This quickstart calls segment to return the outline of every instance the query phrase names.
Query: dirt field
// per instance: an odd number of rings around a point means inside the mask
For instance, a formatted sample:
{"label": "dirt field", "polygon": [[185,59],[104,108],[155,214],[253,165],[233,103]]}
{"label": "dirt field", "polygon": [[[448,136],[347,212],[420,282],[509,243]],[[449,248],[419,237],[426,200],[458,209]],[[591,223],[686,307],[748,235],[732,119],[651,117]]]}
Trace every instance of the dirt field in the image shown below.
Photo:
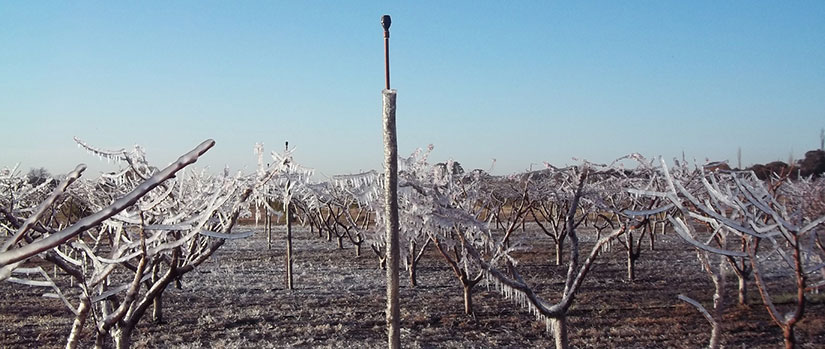
{"label": "dirt field", "polygon": [[[165,292],[165,325],[142,321],[133,337],[134,347],[176,348],[385,347],[384,318],[385,277],[371,249],[356,259],[353,245],[345,245],[345,250],[304,230],[295,233],[295,291],[283,288],[284,242],[278,239],[272,250],[267,250],[265,234],[259,230],[251,239],[228,242],[217,255],[183,280],[183,290],[171,288]],[[711,327],[697,310],[675,298],[681,292],[709,306],[713,290],[707,275],[699,272],[694,251],[673,235],[659,236],[656,250],[645,249],[637,265],[637,281],[625,282],[624,250],[618,246],[600,258],[594,271],[588,276],[572,310],[569,322],[571,344],[575,347],[608,348],[700,348],[707,344]],[[413,289],[402,272],[402,344],[411,348],[476,347],[552,347],[552,337],[539,322],[481,282],[474,297],[476,318],[464,315],[461,285],[432,245],[418,267],[419,286]],[[60,301],[38,297],[40,289],[0,282],[0,348],[48,348],[64,346],[73,317]],[[774,348],[782,346],[781,331],[770,320],[756,293],[751,291],[752,309],[729,305],[723,343],[729,348]],[[520,266],[527,281],[535,285],[544,298],[552,300],[561,291],[563,268],[550,264],[553,256],[550,241],[536,233],[519,233],[514,237],[531,241],[532,249],[523,254]],[[796,335],[803,348],[825,348],[825,301],[818,295],[813,295]],[[735,278],[729,280],[730,300],[735,298]],[[83,348],[91,345],[89,331],[84,334]],[[593,237],[582,233],[586,248]]]}

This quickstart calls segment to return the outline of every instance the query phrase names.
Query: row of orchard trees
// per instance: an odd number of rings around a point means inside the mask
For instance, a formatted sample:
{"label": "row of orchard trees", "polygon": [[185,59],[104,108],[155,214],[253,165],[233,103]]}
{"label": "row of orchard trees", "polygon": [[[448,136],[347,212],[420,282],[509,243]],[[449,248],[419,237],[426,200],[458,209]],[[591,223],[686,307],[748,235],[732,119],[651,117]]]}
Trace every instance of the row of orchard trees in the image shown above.
{"label": "row of orchard trees", "polygon": [[[95,155],[123,164],[118,172],[107,173],[89,181],[79,178],[86,167],[82,164],[55,185],[52,180],[33,186],[14,169],[3,170],[0,175],[0,222],[8,233],[0,245],[0,280],[51,289],[46,295],[60,299],[76,316],[67,340],[67,348],[79,347],[83,331],[90,325],[95,348],[100,348],[112,341],[117,348],[129,348],[131,335],[140,319],[150,310],[155,321],[162,321],[162,297],[164,290],[201,264],[229,239],[248,237],[251,233],[234,231],[240,215],[248,213],[249,203],[260,200],[266,187],[289,172],[288,162],[280,158],[251,175],[224,173],[217,175],[194,171],[182,171],[214,145],[214,141],[207,140],[165,168],[160,169],[150,165],[142,149],[110,151],[94,148],[78,140],[78,144]],[[43,268],[44,260],[63,272],[50,276]]]}
{"label": "row of orchard trees", "polygon": [[[590,163],[498,177],[477,170],[465,173],[453,162],[432,165],[427,161],[432,147],[399,160],[399,201],[401,250],[411,285],[416,286],[416,266],[427,248],[435,248],[463,288],[465,313],[473,314],[473,291],[483,280],[545,323],[560,349],[568,346],[567,315],[598,255],[622,248],[627,260],[627,278],[633,280],[644,240],[654,249],[655,233],[670,225],[694,249],[715,287],[712,311],[688,297],[680,297],[700,309],[712,324],[711,347],[719,347],[726,301],[725,278],[732,273],[738,278],[740,302],[745,302],[748,284],[755,285],[774,322],[783,330],[787,346],[794,346],[793,327],[804,314],[805,294],[823,286],[825,250],[822,241],[825,186],[821,180],[776,181],[765,183],[746,172],[708,172],[679,163],[671,167],[632,154],[606,166]],[[57,184],[28,182],[11,169],[0,173],[0,221],[10,233],[0,248],[0,280],[50,288],[76,316],[66,347],[77,347],[82,333],[91,321],[96,346],[103,346],[108,337],[118,347],[126,347],[137,322],[150,308],[154,320],[162,320],[162,291],[209,258],[227,239],[249,236],[234,230],[239,216],[253,206],[257,218],[263,212],[271,234],[270,215],[283,215],[287,225],[286,286],[292,289],[291,223],[294,219],[341,247],[350,242],[359,256],[365,247],[374,251],[381,266],[386,267],[384,177],[376,171],[334,177],[321,183],[311,182],[312,171],[295,163],[288,146],[283,153],[272,152],[270,165],[265,164],[263,146],[256,146],[260,166],[253,175],[182,171],[214,144],[208,140],[163,170],[150,166],[140,147],[132,151],[105,151],[79,143],[93,154],[122,162],[122,170],[88,181],[80,179],[81,166]],[[554,243],[553,260],[567,269],[558,298],[546,299],[521,277],[514,252],[530,240],[515,237],[528,227],[545,233]],[[779,292],[795,291],[796,301],[790,312],[782,312],[771,297],[773,287]],[[578,233],[585,224],[598,231],[596,240],[585,249]],[[43,261],[51,263],[69,277],[51,276],[42,269]],[[631,169],[622,168],[621,163],[634,163]]]}
{"label": "row of orchard trees", "polygon": [[[755,285],[764,306],[783,333],[787,348],[795,346],[793,327],[804,315],[805,295],[825,286],[825,250],[822,237],[825,218],[825,181],[808,179],[792,181],[780,177],[765,183],[749,172],[707,172],[701,167],[691,168],[683,161],[670,168],[664,162],[647,160],[636,154],[621,158],[608,166],[584,162],[578,166],[543,170],[496,178],[479,171],[465,173],[452,163],[430,165],[427,160],[431,147],[400,160],[399,189],[400,233],[403,254],[411,286],[416,286],[416,266],[427,246],[434,246],[463,288],[465,313],[473,314],[473,287],[485,280],[546,323],[560,349],[568,346],[566,317],[577,293],[599,254],[620,248],[626,257],[627,278],[632,280],[645,240],[655,249],[655,233],[672,226],[689,248],[697,248],[697,258],[714,285],[712,312],[686,295],[679,298],[697,307],[711,323],[710,347],[720,347],[726,303],[725,280],[730,274],[737,278],[739,303],[747,303],[748,285]],[[315,186],[303,204],[304,220],[329,240],[336,238],[339,247],[348,239],[359,254],[364,241],[374,250],[381,266],[385,267],[385,251],[382,176],[374,172],[334,177],[331,181]],[[528,225],[548,235],[555,244],[554,261],[568,267],[559,299],[543,299],[518,273],[518,261],[512,254],[525,239],[511,239]],[[582,252],[577,231],[583,223],[597,231],[595,243]],[[772,290],[784,294],[792,290],[795,302],[789,311],[781,310],[772,297]],[[621,163],[632,163],[632,169],[622,168]]]}
{"label": "row of orchard trees", "polygon": [[[431,147],[399,160],[399,229],[402,251],[411,286],[416,286],[416,267],[428,246],[434,246],[463,288],[465,313],[473,315],[473,295],[476,285],[485,280],[507,297],[528,309],[552,331],[559,347],[567,347],[566,317],[576,295],[597,257],[620,236],[638,257],[640,235],[634,240],[634,233],[650,234],[653,224],[670,206],[652,211],[663,199],[629,193],[625,188],[649,186],[655,178],[614,166],[586,164],[561,169],[557,168],[505,177],[494,177],[479,171],[465,173],[453,163],[431,165],[427,160]],[[304,202],[293,202],[305,216],[302,220],[329,240],[336,239],[340,248],[344,241],[351,241],[359,255],[364,242],[375,252],[381,266],[386,268],[385,251],[387,244],[383,232],[388,221],[383,209],[383,176],[372,171],[360,174],[336,176],[330,181],[310,187]],[[528,224],[539,227],[555,241],[555,259],[558,264],[566,264],[568,269],[561,298],[553,301],[542,299],[520,275],[517,268],[518,262],[512,255],[525,240],[512,238]],[[586,221],[600,230],[599,240],[585,252],[581,250],[577,230]]]}
{"label": "row of orchard trees", "polygon": [[[711,323],[712,330],[709,348],[720,347],[724,313],[729,299],[725,287],[727,274],[732,273],[738,280],[738,301],[743,304],[747,302],[748,283],[755,284],[764,307],[775,324],[782,330],[785,348],[796,347],[794,329],[805,313],[806,293],[814,292],[825,286],[825,249],[823,242],[825,222],[825,182],[809,178],[791,181],[786,178],[776,178],[768,182],[761,181],[750,171],[723,171],[707,172],[703,168],[691,169],[684,163],[676,162],[671,168],[662,160],[654,170],[661,178],[648,188],[630,188],[631,192],[639,195],[666,199],[667,207],[674,206],[676,210],[667,218],[681,238],[697,249],[697,257],[714,285],[712,312],[688,297],[680,295],[681,299],[697,307]],[[775,295],[794,294],[792,305],[784,309],[776,303]]]}

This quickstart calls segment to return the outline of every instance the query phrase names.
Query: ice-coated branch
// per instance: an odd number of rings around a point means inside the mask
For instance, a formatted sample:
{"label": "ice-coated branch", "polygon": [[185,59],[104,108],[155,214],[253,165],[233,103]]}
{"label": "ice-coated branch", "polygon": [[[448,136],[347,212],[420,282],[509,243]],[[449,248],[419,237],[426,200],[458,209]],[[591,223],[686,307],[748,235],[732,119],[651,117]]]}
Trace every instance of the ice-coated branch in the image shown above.
{"label": "ice-coated branch", "polygon": [[696,241],[689,232],[689,228],[681,218],[668,217],[668,218],[678,235],[684,240],[690,244],[702,250],[721,255],[733,257],[748,257],[747,253],[739,251],[734,251],[721,249]]}
{"label": "ice-coated branch", "polygon": [[83,164],[80,164],[71,172],[65,178],[53,191],[51,195],[45,199],[23,223],[18,229],[14,236],[5,241],[5,242],[0,248],[0,252],[8,251],[11,247],[20,241],[25,233],[35,224],[51,205],[57,200],[59,196],[63,194],[69,185],[70,185],[80,177],[87,167]]}
{"label": "ice-coated branch", "polygon": [[[48,250],[66,242],[73,237],[97,225],[137,202],[143,196],[166,180],[173,177],[180,170],[196,161],[203,154],[215,144],[212,139],[205,141],[170,165],[155,174],[132,191],[98,212],[81,219],[74,224],[64,229],[59,232],[16,249],[0,252],[0,268],[4,268],[9,265],[26,259],[37,254]],[[0,273],[0,279],[4,275]]]}
{"label": "ice-coated branch", "polygon": [[710,322],[712,326],[716,326],[716,321],[707,310],[705,307],[695,300],[689,297],[682,294],[678,294],[677,298],[695,307],[699,311],[700,311],[705,318]]}
{"label": "ice-coated branch", "polygon": [[557,318],[565,315],[567,310],[570,306],[577,291],[596,259],[602,247],[612,239],[624,233],[624,229],[620,228],[599,240],[593,247],[590,254],[576,274],[569,283],[570,287],[559,302],[551,305],[537,296],[531,287],[522,280],[512,278],[483,259],[478,251],[470,244],[465,245],[468,255],[484,270],[488,280],[492,281],[506,298],[513,299],[526,308],[539,319],[546,322],[548,318]]}
{"label": "ice-coated branch", "polygon": [[241,239],[246,238],[253,235],[254,233],[253,231],[249,231],[240,233],[233,233],[229,234],[211,231],[206,230],[202,230],[198,232],[202,235],[214,238],[223,239]]}
{"label": "ice-coated branch", "polygon": [[59,288],[44,270],[40,267],[35,267],[33,268],[19,268],[13,271],[15,274],[39,274],[46,280],[44,281],[32,280],[13,277],[9,277],[7,281],[29,286],[42,287],[49,287],[53,289],[54,293],[48,293],[43,295],[58,298],[67,306],[67,308],[77,315],[77,309],[69,303]]}

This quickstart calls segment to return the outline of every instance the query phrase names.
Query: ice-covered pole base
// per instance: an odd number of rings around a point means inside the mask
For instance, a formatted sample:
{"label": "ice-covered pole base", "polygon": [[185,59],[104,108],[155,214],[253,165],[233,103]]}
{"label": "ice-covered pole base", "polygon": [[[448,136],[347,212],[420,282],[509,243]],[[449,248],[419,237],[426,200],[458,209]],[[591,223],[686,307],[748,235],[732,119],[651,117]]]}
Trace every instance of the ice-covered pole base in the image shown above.
{"label": "ice-covered pole base", "polygon": [[396,89],[384,89],[383,94],[383,126],[385,181],[385,213],[388,220],[386,227],[386,241],[387,247],[386,252],[387,270],[387,308],[386,312],[387,318],[388,348],[400,348],[400,320],[399,297],[399,261],[400,257],[399,240],[399,224],[397,192],[397,175],[398,171],[397,160],[396,111]]}

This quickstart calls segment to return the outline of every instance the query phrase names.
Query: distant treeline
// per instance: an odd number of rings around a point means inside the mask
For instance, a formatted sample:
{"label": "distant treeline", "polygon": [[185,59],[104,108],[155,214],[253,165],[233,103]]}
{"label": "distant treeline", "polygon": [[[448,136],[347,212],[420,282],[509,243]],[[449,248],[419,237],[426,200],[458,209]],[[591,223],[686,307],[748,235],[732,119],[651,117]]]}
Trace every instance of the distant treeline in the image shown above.
{"label": "distant treeline", "polygon": [[[794,179],[811,176],[818,177],[825,173],[825,151],[821,150],[812,150],[805,153],[805,158],[794,163],[790,164],[780,161],[776,161],[765,164],[756,164],[744,170],[752,170],[758,178],[764,180],[773,176]],[[704,166],[706,169],[717,170],[731,170],[730,166],[726,163],[715,163]],[[737,167],[732,170],[739,170]]]}

